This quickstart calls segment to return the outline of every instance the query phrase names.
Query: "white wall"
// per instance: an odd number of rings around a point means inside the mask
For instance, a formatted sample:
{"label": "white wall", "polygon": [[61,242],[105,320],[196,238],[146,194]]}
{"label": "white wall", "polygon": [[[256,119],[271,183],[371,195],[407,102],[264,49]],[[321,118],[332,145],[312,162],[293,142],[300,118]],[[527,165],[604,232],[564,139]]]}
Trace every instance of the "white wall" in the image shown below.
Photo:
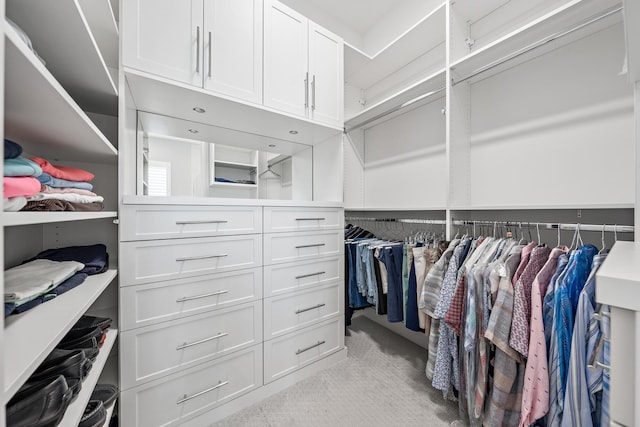
{"label": "white wall", "polygon": [[161,161],[171,163],[171,196],[203,196],[208,190],[208,168],[204,167],[203,159],[208,159],[208,153],[204,143],[196,141],[190,142],[183,140],[178,141],[171,138],[164,138],[156,136],[148,136],[150,150],[148,158],[152,161]]}
{"label": "white wall", "polygon": [[360,208],[364,207],[364,131],[360,129],[348,133],[344,137],[343,143],[344,159],[344,202],[345,208]]}
{"label": "white wall", "polygon": [[313,199],[321,201],[343,202],[343,181],[344,167],[343,158],[342,135],[338,135],[320,144],[313,146]]}

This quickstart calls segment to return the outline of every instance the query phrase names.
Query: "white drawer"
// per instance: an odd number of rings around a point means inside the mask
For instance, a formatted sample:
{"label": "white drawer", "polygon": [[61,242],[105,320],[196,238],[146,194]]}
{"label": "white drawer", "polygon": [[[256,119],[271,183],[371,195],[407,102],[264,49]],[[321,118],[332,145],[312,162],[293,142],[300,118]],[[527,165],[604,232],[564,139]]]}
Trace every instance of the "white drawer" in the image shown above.
{"label": "white drawer", "polygon": [[119,400],[121,421],[121,425],[144,427],[176,426],[193,417],[229,401],[262,385],[262,346],[258,345],[250,348],[198,366],[122,392]]}
{"label": "white drawer", "polygon": [[262,207],[222,206],[186,206],[164,205],[124,205],[121,212],[120,230],[123,241],[198,237],[245,234],[262,233]]}
{"label": "white drawer", "polygon": [[261,235],[242,235],[236,236],[151,241],[125,242],[121,243],[121,251],[120,255],[122,266],[120,286],[126,286],[164,280],[176,279],[226,271],[257,267],[261,265],[262,255]]}
{"label": "white drawer", "polygon": [[344,249],[344,234],[343,230],[330,231],[283,233],[264,234],[264,264],[268,265],[308,259],[314,259],[319,257],[342,254]]}
{"label": "white drawer", "polygon": [[301,331],[292,333],[269,341],[264,341],[264,380],[265,384],[318,360],[342,348],[344,340],[344,320],[341,316],[332,320],[306,328]]}
{"label": "white drawer", "polygon": [[253,303],[232,307],[222,310],[123,332],[121,336],[121,388],[126,389],[194,365],[227,353],[262,342],[262,303],[258,301]]}
{"label": "white drawer", "polygon": [[293,263],[264,266],[264,298],[329,283],[344,279],[344,256],[333,257],[314,260],[301,261]]}
{"label": "white drawer", "polygon": [[277,207],[264,207],[264,232],[280,232],[303,231],[338,229],[343,229],[344,225],[344,214],[343,209],[339,208]]}
{"label": "white drawer", "polygon": [[340,281],[335,283],[295,293],[264,299],[264,339],[268,340],[336,316],[341,313],[341,305],[344,295],[343,285]]}
{"label": "white drawer", "polygon": [[133,286],[122,287],[120,293],[120,311],[121,317],[120,327],[122,331],[158,323],[257,300],[262,298],[262,269],[258,268],[209,275]]}

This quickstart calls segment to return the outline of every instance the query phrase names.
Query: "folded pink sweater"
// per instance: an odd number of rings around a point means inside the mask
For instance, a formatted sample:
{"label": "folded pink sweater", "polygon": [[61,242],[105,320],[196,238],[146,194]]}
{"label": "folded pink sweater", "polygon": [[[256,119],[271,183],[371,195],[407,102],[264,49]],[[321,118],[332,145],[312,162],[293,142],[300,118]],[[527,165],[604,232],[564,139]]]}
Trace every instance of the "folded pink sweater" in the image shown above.
{"label": "folded pink sweater", "polygon": [[43,172],[47,173],[53,177],[72,181],[89,182],[94,178],[94,174],[84,170],[65,166],[53,165],[47,160],[38,157],[34,157],[30,159],[38,164],[42,168]]}
{"label": "folded pink sweater", "polygon": [[41,185],[37,179],[32,177],[3,177],[3,197],[8,198],[20,196],[24,196],[28,197],[36,194],[40,191]]}

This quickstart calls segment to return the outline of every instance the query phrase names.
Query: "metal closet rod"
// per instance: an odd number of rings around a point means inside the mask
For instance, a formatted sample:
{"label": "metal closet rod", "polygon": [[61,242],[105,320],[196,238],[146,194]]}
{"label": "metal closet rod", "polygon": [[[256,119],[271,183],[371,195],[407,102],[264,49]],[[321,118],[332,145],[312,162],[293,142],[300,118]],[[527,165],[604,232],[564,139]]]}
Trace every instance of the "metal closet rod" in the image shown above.
{"label": "metal closet rod", "polygon": [[601,20],[618,12],[622,11],[622,7],[617,7],[601,15],[591,19],[565,31],[559,32],[542,39],[527,46],[518,51],[507,55],[489,64],[474,71],[469,75],[461,79],[453,81],[452,84],[455,85],[461,83],[498,66],[505,62],[509,61],[540,47],[557,39],[568,35],[585,27]]}
{"label": "metal closet rod", "polygon": [[515,227],[535,228],[537,226],[543,226],[547,229],[562,230],[569,230],[574,231],[578,228],[582,231],[591,231],[598,232],[607,231],[611,232],[632,233],[635,231],[635,227],[631,225],[603,224],[560,223],[537,222],[521,221],[501,221],[479,220],[453,220],[452,224],[457,226],[470,225],[501,225]]}
{"label": "metal closet rod", "polygon": [[409,218],[406,219],[402,218],[383,218],[361,217],[345,217],[345,221],[359,221],[382,222],[394,222],[399,223],[420,224],[446,225],[446,220],[415,219]]}

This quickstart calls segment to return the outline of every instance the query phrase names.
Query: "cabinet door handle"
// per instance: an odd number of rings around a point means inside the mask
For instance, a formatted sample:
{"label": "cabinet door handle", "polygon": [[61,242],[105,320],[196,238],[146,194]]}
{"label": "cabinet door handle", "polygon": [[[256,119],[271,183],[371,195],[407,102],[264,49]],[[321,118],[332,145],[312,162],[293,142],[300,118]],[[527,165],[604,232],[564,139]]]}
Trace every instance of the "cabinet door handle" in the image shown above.
{"label": "cabinet door handle", "polygon": [[324,340],[322,341],[318,341],[317,343],[310,346],[302,349],[298,349],[295,354],[298,355],[309,350],[310,350],[323,344],[327,342]]}
{"label": "cabinet door handle", "polygon": [[197,34],[196,53],[197,60],[196,63],[196,73],[200,73],[200,28],[201,27],[197,26]]}
{"label": "cabinet door handle", "polygon": [[301,245],[294,247],[297,249],[303,248],[316,247],[325,246],[325,244],[323,243],[319,243],[319,244]]}
{"label": "cabinet door handle", "polygon": [[209,51],[208,62],[209,67],[208,76],[210,79],[212,76],[212,45],[211,47],[212,41],[212,34],[209,30],[208,35],[208,47]]}
{"label": "cabinet door handle", "polygon": [[219,254],[217,255],[208,255],[200,256],[188,257],[176,258],[177,263],[178,262],[194,260],[208,259],[213,258],[219,258],[229,256],[226,254]]}
{"label": "cabinet door handle", "polygon": [[325,220],[327,219],[322,217],[318,217],[316,218],[296,218],[295,221],[320,221]]}
{"label": "cabinet door handle", "polygon": [[214,336],[197,341],[190,343],[183,343],[183,344],[176,347],[176,350],[179,350],[197,345],[213,340],[221,338],[230,334],[226,333],[218,333],[220,334]]}
{"label": "cabinet door handle", "polygon": [[295,279],[299,279],[303,278],[310,277],[318,275],[325,274],[325,272],[324,271],[313,273],[301,275],[300,276],[296,276]]}
{"label": "cabinet door handle", "polygon": [[177,303],[193,300],[198,299],[225,294],[229,292],[228,290],[220,290],[222,291],[218,291],[211,293],[199,295],[187,297],[183,297],[176,300],[176,304]]}
{"label": "cabinet door handle", "polygon": [[298,314],[316,309],[322,307],[326,305],[325,303],[321,303],[314,306],[302,309],[299,309],[295,311],[295,314]]}
{"label": "cabinet door handle", "polygon": [[304,81],[305,97],[305,102],[304,104],[305,110],[308,108],[309,104],[309,93],[308,84],[309,74],[307,71],[306,74]]}
{"label": "cabinet door handle", "polygon": [[316,82],[316,77],[317,76],[313,75],[311,84],[312,92],[312,96],[311,107],[312,111],[314,111],[316,107],[315,106],[316,92],[315,85],[316,87],[315,80]]}
{"label": "cabinet door handle", "polygon": [[182,220],[178,221],[175,221],[176,225],[195,224],[217,224],[226,223],[229,221],[225,220]]}
{"label": "cabinet door handle", "polygon": [[191,396],[184,395],[183,398],[179,399],[176,403],[178,405],[204,394],[210,392],[219,388],[229,383],[229,381],[225,381],[223,382],[219,381],[217,385],[197,393]]}

